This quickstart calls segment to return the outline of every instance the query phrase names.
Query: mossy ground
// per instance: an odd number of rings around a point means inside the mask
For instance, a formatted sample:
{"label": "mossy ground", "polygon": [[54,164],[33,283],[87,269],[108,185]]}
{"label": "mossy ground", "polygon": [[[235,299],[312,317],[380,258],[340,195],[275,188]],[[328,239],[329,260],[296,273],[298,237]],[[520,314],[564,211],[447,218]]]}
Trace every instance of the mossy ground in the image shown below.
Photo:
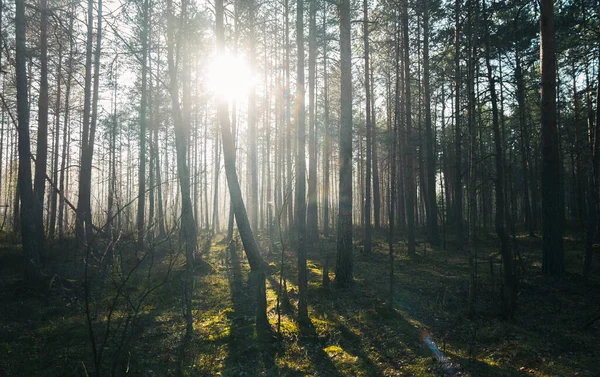
{"label": "mossy ground", "polygon": [[[294,254],[286,252],[284,270],[287,290],[280,296],[281,320],[278,333],[277,303],[281,254],[266,255],[272,267],[266,281],[270,332],[257,334],[254,315],[255,293],[249,287],[249,269],[240,246],[233,256],[217,237],[203,255],[212,268],[198,268],[194,280],[194,336],[186,339],[182,305],[182,257],[172,253],[174,242],[163,242],[155,249],[153,262],[144,261],[134,273],[123,295],[139,301],[149,287],[157,287],[144,298],[129,332],[122,332],[129,308],[121,300],[111,315],[111,329],[103,360],[103,375],[110,375],[114,359],[116,375],[151,376],[440,376],[447,374],[422,341],[429,334],[463,376],[600,376],[599,352],[596,343],[600,334],[600,322],[584,329],[585,323],[600,312],[600,287],[598,269],[588,282],[579,275],[582,245],[576,240],[566,239],[568,274],[562,281],[548,281],[540,275],[540,239],[520,237],[518,245],[522,258],[522,275],[517,310],[512,321],[499,318],[500,267],[494,238],[480,239],[473,244],[477,255],[476,315],[468,319],[469,278],[467,253],[450,248],[448,252],[421,242],[416,256],[408,257],[403,242],[396,243],[394,310],[389,309],[389,261],[385,234],[376,237],[373,253],[367,255],[357,250],[355,254],[355,286],[347,291],[321,287],[322,267],[326,254],[330,255],[330,277],[334,277],[335,239],[321,239],[319,246],[308,252],[310,327],[299,327],[296,318],[297,292]],[[48,266],[54,273],[43,287],[25,287],[21,279],[21,249],[5,234],[0,234],[0,363],[12,376],[93,376],[93,359],[85,308],[82,267],[83,257],[70,242],[52,245]],[[94,332],[103,335],[118,279],[95,280],[91,303]],[[114,353],[121,338],[126,342],[121,354]],[[122,249],[134,248],[132,241],[122,240]],[[266,251],[266,239],[259,238]]]}

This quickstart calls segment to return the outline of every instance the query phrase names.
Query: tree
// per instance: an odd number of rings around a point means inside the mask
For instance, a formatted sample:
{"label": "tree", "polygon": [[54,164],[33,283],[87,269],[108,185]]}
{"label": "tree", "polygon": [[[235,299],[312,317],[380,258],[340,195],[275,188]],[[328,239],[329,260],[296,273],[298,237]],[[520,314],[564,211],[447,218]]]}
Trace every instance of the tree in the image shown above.
{"label": "tree", "polygon": [[562,222],[563,215],[561,206],[560,163],[557,120],[556,113],[556,64],[554,26],[554,0],[542,0],[540,11],[540,34],[541,84],[541,136],[542,158],[542,176],[541,180],[542,196],[543,250],[543,256],[542,269],[545,275],[551,277],[561,277],[564,271],[563,231]]}
{"label": "tree", "polygon": [[[258,168],[257,155],[256,104],[256,91],[254,85],[250,89],[248,100],[248,130],[249,134],[248,153],[250,174],[251,178],[250,191],[249,210],[251,226],[254,231],[258,231],[258,219],[259,215],[258,194]],[[255,69],[256,63],[255,32],[255,2],[251,0],[248,4],[249,30],[249,56],[251,69]]]}
{"label": "tree", "polygon": [[65,219],[64,215],[65,211],[65,174],[67,158],[67,154],[69,131],[69,119],[70,109],[69,105],[70,101],[71,85],[73,72],[74,39],[72,35],[75,17],[71,8],[69,14],[69,24],[68,28],[69,42],[69,51],[67,67],[67,77],[65,81],[65,100],[63,124],[62,156],[59,182],[59,192],[58,225],[59,239],[63,240],[65,235],[64,231],[65,225]]}
{"label": "tree", "polygon": [[489,28],[488,21],[489,17],[486,11],[485,0],[483,0],[483,9],[486,30],[484,30],[485,54],[487,73],[487,77],[489,85],[492,109],[492,126],[494,141],[496,175],[495,180],[495,198],[496,202],[495,223],[496,232],[500,241],[500,252],[502,257],[503,267],[503,280],[502,307],[504,315],[508,318],[512,317],[515,309],[517,294],[516,279],[514,274],[513,261],[513,256],[510,249],[509,238],[506,228],[506,215],[504,185],[504,175],[503,145],[500,128],[499,114],[495,80],[492,69],[489,36]]}
{"label": "tree", "polygon": [[330,229],[329,212],[330,180],[330,156],[331,154],[330,147],[329,122],[330,124],[329,113],[328,72],[327,68],[328,52],[328,39],[326,33],[327,12],[325,7],[323,19],[323,103],[324,142],[323,159],[323,230],[325,237],[329,236]]}
{"label": "tree", "polygon": [[25,257],[25,280],[31,283],[38,281],[41,277],[41,258],[44,254],[44,234],[41,214],[40,203],[34,195],[31,179],[31,161],[29,125],[29,106],[27,92],[26,53],[25,41],[26,37],[25,6],[24,0],[15,0],[16,9],[15,16],[16,49],[15,54],[16,81],[17,97],[18,135],[19,166],[18,175],[18,190],[21,201],[20,212],[22,244]]}
{"label": "tree", "polygon": [[366,115],[365,113],[366,125],[366,148],[365,199],[364,209],[365,213],[365,228],[364,251],[369,254],[372,250],[371,211],[371,179],[372,157],[372,143],[373,127],[371,113],[371,92],[370,83],[369,60],[369,36],[368,13],[368,0],[363,0],[363,27],[365,83]]}
{"label": "tree", "polygon": [[337,227],[337,257],[335,283],[339,288],[348,287],[353,284],[353,258],[352,229],[352,88],[351,57],[351,33],[350,0],[341,0],[339,4],[340,40],[341,82],[341,111],[339,145],[340,150],[339,179],[339,205]]}
{"label": "tree", "polygon": [[[181,225],[180,246],[186,257],[186,272],[184,284],[184,295],[186,326],[186,334],[191,335],[193,331],[192,304],[192,279],[197,249],[197,230],[196,223],[193,217],[193,209],[190,194],[191,187],[190,182],[189,167],[187,163],[187,144],[188,136],[185,131],[189,129],[184,122],[179,97],[179,88],[177,74],[177,69],[174,58],[175,43],[180,48],[182,41],[182,33],[178,34],[177,40],[175,40],[174,29],[174,15],[172,7],[172,0],[167,0],[168,21],[167,42],[167,55],[170,84],[169,85],[175,132],[175,138],[177,173],[181,198]],[[182,6],[182,17],[186,17],[185,0]],[[184,64],[184,69],[190,67]]]}
{"label": "tree", "polygon": [[[235,165],[235,153],[234,140],[231,129],[226,100],[223,98],[218,98],[218,117],[221,128],[225,169],[230,196],[231,204],[234,209],[235,219],[245,252],[252,271],[257,275],[258,292],[257,323],[261,328],[268,324],[268,320],[266,314],[266,304],[265,273],[267,266],[260,253],[259,247],[252,231],[242,196]],[[217,53],[223,53],[225,45],[223,18],[224,9],[223,0],[217,0],[215,3],[216,25]]]}
{"label": "tree", "polygon": [[142,6],[142,24],[140,37],[141,43],[141,93],[139,117],[140,133],[139,132],[140,141],[139,160],[138,183],[138,198],[137,221],[137,226],[138,248],[141,250],[144,246],[144,235],[146,231],[145,220],[146,177],[146,140],[148,96],[147,92],[148,60],[149,9],[149,5],[148,0],[144,0]]}
{"label": "tree", "polygon": [[425,120],[425,140],[427,167],[427,190],[426,188],[428,206],[427,217],[427,232],[429,241],[434,245],[439,245],[439,232],[437,220],[438,214],[436,186],[436,162],[437,158],[435,144],[432,127],[431,110],[430,66],[429,46],[430,28],[429,24],[430,16],[429,8],[430,0],[424,0],[423,5],[423,75]]}
{"label": "tree", "polygon": [[81,153],[81,163],[79,175],[79,196],[77,208],[76,230],[76,236],[80,246],[86,244],[91,247],[93,235],[92,231],[91,194],[91,184],[93,153],[95,139],[98,102],[100,61],[102,34],[102,0],[98,0],[97,11],[98,16],[97,22],[96,45],[94,56],[94,81],[92,90],[92,56],[93,30],[93,0],[88,0],[87,19],[88,24],[87,29],[84,93],[83,125]]}
{"label": "tree", "polygon": [[307,221],[307,245],[317,245],[319,239],[318,226],[317,185],[317,156],[316,133],[316,117],[315,94],[317,41],[316,14],[317,6],[316,1],[310,1],[309,8],[309,105],[309,167],[308,190]]}
{"label": "tree", "polygon": [[48,23],[48,17],[47,0],[40,0],[40,10],[41,14],[40,23],[40,89],[38,103],[38,124],[34,186],[34,191],[38,204],[36,208],[39,212],[35,217],[43,220],[43,215],[45,188],[47,165],[48,143],[48,109],[49,105],[48,94],[48,39],[47,35]]}
{"label": "tree", "polygon": [[413,164],[414,154],[414,147],[412,143],[412,115],[411,92],[410,48],[409,47],[408,10],[408,0],[404,0],[402,4],[403,49],[404,79],[405,119],[406,134],[405,167],[406,203],[406,211],[408,230],[408,254],[416,254],[415,223],[415,188]]}
{"label": "tree", "polygon": [[455,132],[455,157],[454,208],[453,210],[456,229],[456,234],[458,247],[461,248],[463,239],[463,203],[462,180],[462,139],[460,123],[460,115],[461,111],[460,100],[461,76],[460,61],[460,28],[461,0],[455,0],[455,50],[454,54],[455,74],[455,105],[454,110]]}
{"label": "tree", "polygon": [[304,322],[308,321],[307,292],[307,279],[308,277],[306,265],[306,181],[305,145],[306,143],[305,120],[305,107],[304,103],[305,93],[304,58],[304,0],[297,0],[296,21],[297,52],[298,60],[297,64],[296,105],[297,145],[296,170],[295,211],[294,227],[297,238],[298,272],[298,288],[299,292],[298,315],[299,321]]}

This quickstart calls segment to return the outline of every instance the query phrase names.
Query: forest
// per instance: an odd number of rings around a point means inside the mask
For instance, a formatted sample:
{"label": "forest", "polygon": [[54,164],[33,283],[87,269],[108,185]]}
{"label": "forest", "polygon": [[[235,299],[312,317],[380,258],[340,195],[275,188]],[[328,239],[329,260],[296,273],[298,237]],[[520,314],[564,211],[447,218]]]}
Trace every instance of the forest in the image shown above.
{"label": "forest", "polygon": [[0,0],[0,376],[116,377],[251,376],[512,376],[600,376],[600,299],[600,0]]}

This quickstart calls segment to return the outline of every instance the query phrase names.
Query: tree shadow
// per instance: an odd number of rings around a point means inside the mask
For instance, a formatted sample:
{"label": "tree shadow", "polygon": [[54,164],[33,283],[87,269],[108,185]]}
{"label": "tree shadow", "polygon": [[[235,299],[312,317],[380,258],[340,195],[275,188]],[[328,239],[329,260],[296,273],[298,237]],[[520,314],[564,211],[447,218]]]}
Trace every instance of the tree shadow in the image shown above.
{"label": "tree shadow", "polygon": [[337,377],[343,376],[337,369],[329,356],[324,350],[326,345],[323,339],[319,338],[315,330],[315,326],[313,324],[311,319],[309,318],[307,323],[300,324],[300,339],[302,343],[308,351],[308,356],[312,363],[323,375]]}
{"label": "tree shadow", "polygon": [[224,376],[231,375],[238,375],[242,369],[245,375],[256,376],[265,373],[269,375],[275,374],[275,351],[271,344],[274,337],[271,328],[262,323],[257,324],[257,318],[256,314],[258,290],[265,284],[263,275],[262,280],[260,274],[249,272],[246,284],[244,284],[244,273],[239,255],[234,245],[230,244],[227,249],[229,254],[227,276],[229,283],[233,310],[227,313],[230,324],[230,331],[227,341],[227,352],[222,373]]}
{"label": "tree shadow", "polygon": [[[299,344],[307,351],[307,355],[312,365],[321,374],[325,376],[339,377],[343,376],[337,369],[329,356],[324,350],[327,341],[319,337],[310,318],[307,323],[299,323],[297,314],[288,294],[283,290],[282,294],[279,298],[280,302],[281,314],[288,316],[293,322],[297,324],[300,330]],[[279,283],[270,275],[269,280],[272,287],[278,287]],[[284,339],[279,339],[279,352],[283,352],[284,343]],[[295,371],[300,376],[305,374]],[[290,375],[286,370],[284,375]]]}

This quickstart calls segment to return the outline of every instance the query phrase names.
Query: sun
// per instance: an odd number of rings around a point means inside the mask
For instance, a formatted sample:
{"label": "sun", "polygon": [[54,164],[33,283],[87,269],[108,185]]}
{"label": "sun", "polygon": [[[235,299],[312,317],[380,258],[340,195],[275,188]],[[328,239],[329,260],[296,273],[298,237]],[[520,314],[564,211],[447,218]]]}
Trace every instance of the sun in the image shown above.
{"label": "sun", "polygon": [[210,91],[220,98],[230,102],[242,100],[247,95],[249,90],[254,86],[256,79],[253,71],[244,57],[239,55],[223,54],[219,54],[210,62],[207,70],[208,76],[208,87]]}

